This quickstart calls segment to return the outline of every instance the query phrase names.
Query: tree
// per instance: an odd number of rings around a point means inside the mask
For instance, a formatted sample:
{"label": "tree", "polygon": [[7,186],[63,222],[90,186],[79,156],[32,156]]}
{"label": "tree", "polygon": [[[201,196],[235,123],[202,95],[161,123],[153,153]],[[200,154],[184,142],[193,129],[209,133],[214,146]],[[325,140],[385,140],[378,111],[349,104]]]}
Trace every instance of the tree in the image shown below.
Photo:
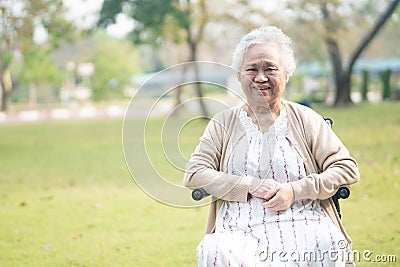
{"label": "tree", "polygon": [[[63,72],[58,68],[57,64],[51,59],[51,51],[43,47],[39,46],[35,46],[24,50],[22,56],[24,60],[19,68],[13,68],[14,72],[18,75],[19,89],[23,86],[29,88],[29,104],[36,104],[37,89],[42,88],[42,86],[47,85],[62,84]],[[46,92],[46,97],[54,96],[53,92]]]}
{"label": "tree", "polygon": [[[392,13],[396,10],[400,0],[395,0],[391,1],[374,22],[363,38],[355,45],[349,56],[348,60],[344,60],[342,52],[339,44],[341,33],[347,28],[352,27],[346,24],[346,19],[343,18],[343,13],[349,13],[352,17],[356,12],[369,11],[375,7],[376,2],[368,1],[358,1],[358,11],[355,3],[350,4],[340,0],[331,1],[323,0],[324,1],[316,0],[313,1],[289,1],[291,8],[297,7],[302,21],[309,19],[315,26],[315,14],[317,14],[322,21],[323,31],[322,36],[329,54],[333,69],[334,83],[336,90],[334,106],[344,106],[352,104],[351,96],[351,77],[354,65],[357,60],[385,24],[390,18]],[[348,20],[349,24],[357,24],[353,16],[353,20]]]}
{"label": "tree", "polygon": [[[104,27],[116,22],[117,15],[121,13],[126,13],[136,22],[136,26],[130,34],[130,38],[137,44],[151,44],[155,46],[160,46],[167,40],[171,40],[176,43],[185,42],[189,50],[189,56],[188,61],[195,62],[198,56],[198,48],[203,36],[205,27],[208,21],[207,9],[205,0],[192,1],[190,0],[138,0],[133,1],[127,0],[105,0],[100,13],[99,26]],[[208,117],[208,112],[202,98],[203,94],[201,84],[196,82],[195,86],[202,112],[205,117]],[[178,86],[176,94],[176,105],[180,104],[180,97],[182,88]],[[197,65],[193,64],[195,74],[198,75]]]}
{"label": "tree", "polygon": [[33,40],[38,29],[42,29],[47,35],[47,49],[55,48],[61,39],[71,39],[75,28],[72,24],[65,19],[63,15],[65,11],[62,0],[13,0],[15,1],[0,0],[0,81],[1,89],[0,96],[2,100],[0,110],[5,112],[8,108],[8,102],[12,91],[11,74],[11,66],[14,60],[16,54],[24,55],[26,51],[33,51],[39,45]]}
{"label": "tree", "polygon": [[88,60],[94,63],[95,69],[93,76],[91,78],[91,87],[93,88],[94,100],[112,98],[115,96],[119,97],[123,95],[123,90],[125,86],[131,84],[131,79],[132,75],[139,72],[139,65],[134,63],[139,61],[139,56],[138,51],[134,49],[130,42],[125,40],[117,40],[113,39],[102,32],[99,32],[94,35],[94,55]]}

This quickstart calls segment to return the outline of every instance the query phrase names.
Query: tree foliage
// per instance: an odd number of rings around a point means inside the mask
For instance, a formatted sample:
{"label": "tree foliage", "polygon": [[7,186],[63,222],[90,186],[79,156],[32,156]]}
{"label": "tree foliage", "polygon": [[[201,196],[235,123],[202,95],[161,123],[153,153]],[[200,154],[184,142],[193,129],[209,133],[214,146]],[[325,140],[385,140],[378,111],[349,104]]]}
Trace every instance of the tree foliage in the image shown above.
{"label": "tree foliage", "polygon": [[[188,61],[196,61],[197,59],[199,45],[203,37],[205,25],[207,24],[208,20],[206,1],[204,0],[193,1],[189,0],[125,0],[121,1],[105,0],[101,10],[98,25],[102,27],[115,23],[117,16],[121,13],[126,14],[135,21],[135,27],[129,36],[135,44],[150,44],[157,47],[162,45],[165,41],[169,40],[178,43],[182,42],[188,45],[189,55]],[[195,87],[199,100],[203,115],[208,117],[208,113],[202,99],[202,89],[200,83],[196,83]],[[180,99],[181,89],[179,86],[176,93],[176,105],[180,105]],[[199,73],[195,68],[194,72]],[[192,66],[196,68],[196,63]]]}
{"label": "tree foliage", "polygon": [[131,78],[133,74],[137,74],[141,70],[138,51],[127,41],[116,40],[99,31],[95,36],[94,50],[93,57],[88,60],[95,64],[95,70],[93,75],[91,78],[91,86],[93,90],[94,98],[96,100],[103,99],[101,100],[117,97],[121,97],[126,86],[131,85]]}
{"label": "tree foliage", "polygon": [[[247,31],[259,26],[267,24],[283,24],[288,28],[291,24],[293,35],[302,43],[298,45],[301,54],[308,58],[311,54],[316,59],[324,60],[329,59],[333,68],[332,74],[336,93],[335,105],[351,105],[351,80],[354,64],[390,19],[394,12],[399,19],[399,13],[396,9],[400,0],[355,0],[351,1],[337,0],[288,0],[277,3],[273,6],[281,6],[276,9],[256,1],[246,1],[236,0],[219,2],[217,8],[211,8],[210,1],[200,0],[195,1],[185,0],[157,0],[153,1],[147,0],[105,0],[100,16],[99,25],[106,26],[116,21],[116,16],[120,13],[125,13],[135,21],[135,27],[130,36],[135,43],[140,44],[145,43],[160,46],[167,40],[171,40],[177,43],[182,42],[186,43],[190,53],[189,60],[197,60],[198,46],[202,39],[205,25],[210,21],[234,25],[239,30]],[[349,41],[354,39],[358,35],[358,41]],[[212,7],[216,7],[214,2]]]}
{"label": "tree foliage", "polygon": [[10,68],[17,54],[25,56],[21,61],[26,60],[28,63],[40,55],[45,57],[40,60],[47,60],[48,53],[34,53],[35,49],[41,49],[34,39],[36,31],[40,29],[47,33],[47,40],[45,49],[52,49],[58,46],[60,40],[73,38],[75,27],[63,17],[65,11],[62,0],[13,0],[15,1],[0,0],[0,74],[1,94],[0,96],[2,100],[1,111],[7,110],[7,104],[12,91],[12,86],[4,82],[9,79],[10,73]]}
{"label": "tree foliage", "polygon": [[40,46],[33,49],[28,49],[23,52],[24,63],[21,70],[20,74],[20,80],[21,84],[26,85],[33,84],[38,85],[41,83],[45,83],[47,82],[55,84],[60,84],[62,80],[62,74],[58,68],[56,64],[51,58],[51,51]]}
{"label": "tree foliage", "polygon": [[181,31],[184,28],[190,27],[190,19],[187,14],[183,9],[179,1],[175,0],[156,0],[152,1],[148,0],[134,0],[136,1],[120,0],[115,1],[109,0],[105,0],[102,7],[98,24],[101,27],[105,27],[116,22],[117,15],[121,13],[125,13],[135,21],[135,27],[132,31],[129,36],[135,44],[148,44],[156,46],[162,45],[167,38],[176,41],[180,41]]}

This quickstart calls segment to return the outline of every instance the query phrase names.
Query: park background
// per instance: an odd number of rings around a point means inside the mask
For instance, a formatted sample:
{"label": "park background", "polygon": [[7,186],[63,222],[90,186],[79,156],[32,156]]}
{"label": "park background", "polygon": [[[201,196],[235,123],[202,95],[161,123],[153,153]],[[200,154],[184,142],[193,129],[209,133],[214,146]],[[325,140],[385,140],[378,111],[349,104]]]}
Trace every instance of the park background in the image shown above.
{"label": "park background", "polygon": [[[198,86],[188,84],[164,94],[171,82],[183,80],[184,74],[162,76],[158,71],[185,62],[198,60],[230,65],[233,49],[242,35],[256,27],[269,24],[277,25],[292,38],[298,67],[287,88],[286,97],[294,101],[306,101],[322,115],[333,119],[335,131],[359,162],[362,180],[351,188],[351,198],[341,201],[344,225],[354,241],[353,249],[367,254],[372,261],[381,256],[381,262],[369,262],[361,257],[359,266],[397,266],[396,262],[385,262],[400,257],[399,199],[400,155],[400,47],[400,9],[396,8],[399,1],[221,1],[217,3],[209,1],[68,1],[52,0],[0,1],[0,66],[2,110],[0,114],[0,266],[196,266],[195,249],[203,235],[208,207],[179,208],[163,204],[142,191],[131,175],[125,162],[121,137],[125,112],[133,96],[138,104],[129,115],[133,145],[144,146],[143,125],[146,120],[149,128],[145,137],[149,154],[132,159],[144,175],[148,172],[142,163],[150,160],[160,174],[174,184],[181,185],[183,173],[169,163],[163,154],[163,142],[178,143],[182,160],[190,156],[207,122],[201,119],[185,124],[195,116],[212,115],[216,112],[210,102],[179,104],[199,96]],[[232,105],[238,100],[221,87],[235,88],[235,84],[228,76],[215,77],[222,86],[203,85],[200,90],[204,97]],[[172,128],[182,128],[179,138],[173,135],[161,140],[162,127],[167,118]],[[351,79],[350,90],[345,92],[336,77],[346,78],[346,72]],[[214,75],[216,71],[200,70],[200,75]],[[149,119],[147,110],[156,103]]]}

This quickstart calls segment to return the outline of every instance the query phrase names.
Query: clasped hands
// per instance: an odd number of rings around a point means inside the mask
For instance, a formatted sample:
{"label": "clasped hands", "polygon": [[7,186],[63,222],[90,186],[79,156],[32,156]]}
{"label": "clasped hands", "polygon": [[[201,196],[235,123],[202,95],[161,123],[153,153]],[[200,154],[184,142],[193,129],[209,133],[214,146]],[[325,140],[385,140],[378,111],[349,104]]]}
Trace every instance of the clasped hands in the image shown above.
{"label": "clasped hands", "polygon": [[270,210],[275,211],[282,211],[287,209],[293,204],[294,200],[294,194],[292,186],[288,183],[280,183],[272,179],[262,179],[264,180],[257,179],[253,179],[253,180],[249,188],[249,193],[254,196],[261,198],[265,200],[262,204],[262,206]]}

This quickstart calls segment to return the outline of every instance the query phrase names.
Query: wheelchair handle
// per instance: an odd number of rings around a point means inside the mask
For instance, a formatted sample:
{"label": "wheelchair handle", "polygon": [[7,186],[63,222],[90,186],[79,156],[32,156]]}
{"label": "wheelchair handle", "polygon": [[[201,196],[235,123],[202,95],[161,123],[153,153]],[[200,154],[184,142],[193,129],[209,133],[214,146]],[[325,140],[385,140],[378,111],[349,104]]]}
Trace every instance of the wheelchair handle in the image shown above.
{"label": "wheelchair handle", "polygon": [[205,197],[209,195],[203,188],[197,188],[192,191],[192,198],[197,201],[199,201]]}
{"label": "wheelchair handle", "polygon": [[336,194],[338,199],[347,199],[350,195],[350,188],[347,186],[340,186]]}

